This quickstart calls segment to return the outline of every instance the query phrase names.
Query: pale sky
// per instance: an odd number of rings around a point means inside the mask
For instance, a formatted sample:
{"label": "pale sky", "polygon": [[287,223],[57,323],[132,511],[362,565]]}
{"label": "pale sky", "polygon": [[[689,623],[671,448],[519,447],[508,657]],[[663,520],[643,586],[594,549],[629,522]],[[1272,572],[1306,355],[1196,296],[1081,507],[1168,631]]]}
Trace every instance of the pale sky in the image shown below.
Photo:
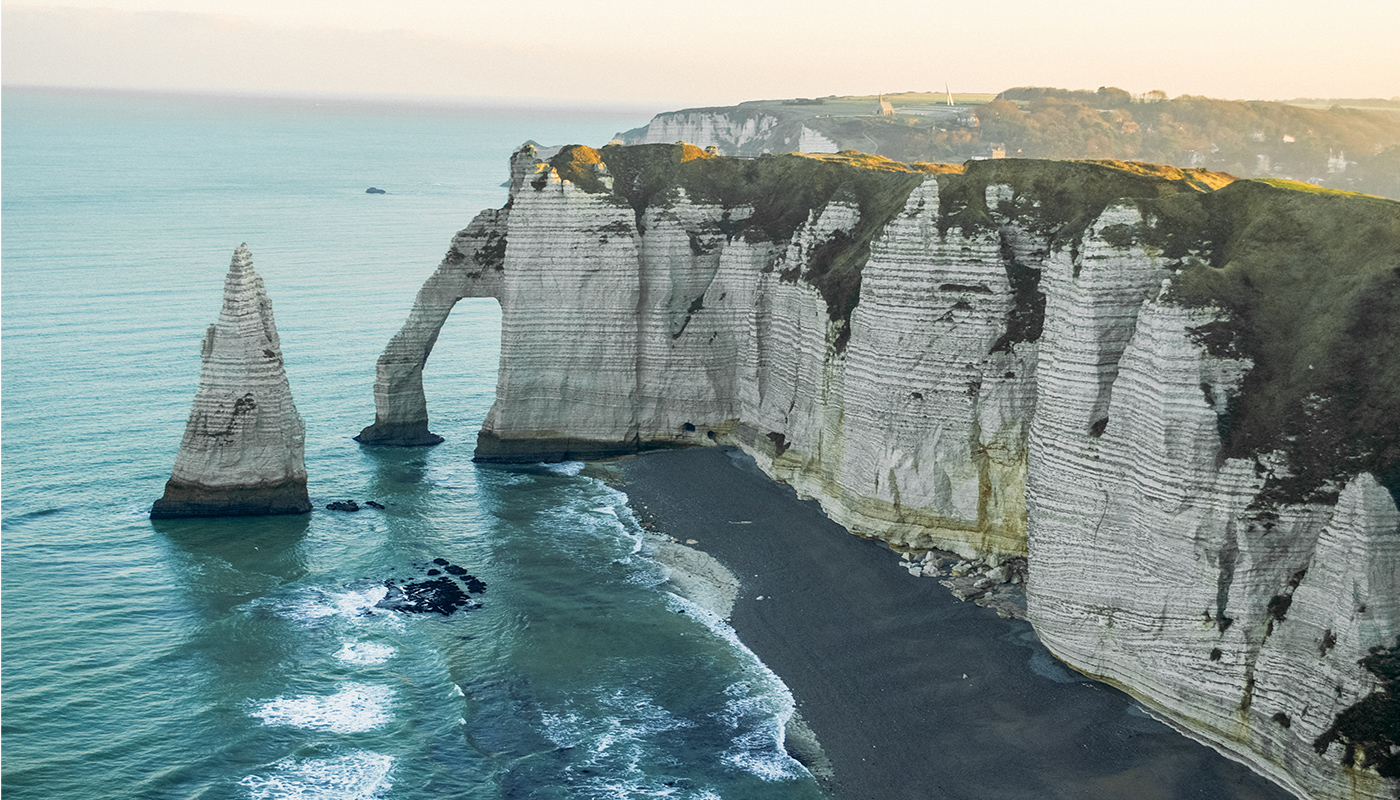
{"label": "pale sky", "polygon": [[924,90],[993,92],[1020,84],[1094,89],[1102,85],[1239,99],[1280,99],[1304,96],[1390,98],[1400,93],[1400,0],[1002,0],[992,3],[883,0],[824,2],[724,0],[702,3],[626,0],[504,2],[471,0],[5,0],[1,9],[0,78],[7,87],[32,85],[261,93],[407,95],[524,103],[617,104],[665,109],[699,105],[726,105],[749,99]]}

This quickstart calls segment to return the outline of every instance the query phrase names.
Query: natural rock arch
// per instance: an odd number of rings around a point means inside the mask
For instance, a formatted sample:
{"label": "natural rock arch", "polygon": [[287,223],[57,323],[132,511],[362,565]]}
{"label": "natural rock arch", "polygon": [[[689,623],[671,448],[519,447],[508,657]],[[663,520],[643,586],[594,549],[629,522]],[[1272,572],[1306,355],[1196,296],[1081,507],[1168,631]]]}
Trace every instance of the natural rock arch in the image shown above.
{"label": "natural rock arch", "polygon": [[504,281],[505,232],[509,208],[481,211],[468,227],[456,234],[448,253],[438,268],[419,291],[407,320],[378,359],[374,391],[376,410],[376,421],[354,438],[362,444],[400,446],[429,446],[441,443],[444,439],[430,431],[422,377],[424,366],[450,313],[459,300],[469,297],[500,297]]}

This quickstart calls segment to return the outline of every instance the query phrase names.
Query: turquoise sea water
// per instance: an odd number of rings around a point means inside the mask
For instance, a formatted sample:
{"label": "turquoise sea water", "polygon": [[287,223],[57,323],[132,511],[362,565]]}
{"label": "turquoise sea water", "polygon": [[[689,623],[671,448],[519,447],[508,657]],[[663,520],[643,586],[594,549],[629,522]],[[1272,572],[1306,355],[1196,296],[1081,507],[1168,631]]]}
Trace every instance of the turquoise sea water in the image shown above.
{"label": "turquoise sea water", "polygon": [[[782,720],[792,705],[785,688],[719,626],[666,592],[664,570],[639,552],[641,534],[620,493],[578,473],[579,464],[484,468],[470,463],[475,434],[493,398],[500,325],[494,300],[464,300],[443,332],[425,380],[434,427],[448,442],[432,449],[363,449],[349,438],[372,419],[373,363],[456,232],[480,209],[503,203],[508,153],[522,141],[600,143],[643,120],[635,114],[436,110],[288,101],[8,92],[3,95],[3,658],[3,791],[8,800],[86,798],[816,798],[816,783],[777,745]],[[223,275],[238,243],[247,242],[272,298],[293,393],[307,425],[306,458],[315,513],[301,517],[152,523],[146,513],[169,474],[197,379],[199,338],[218,313]],[[386,579],[414,575],[438,556],[465,567],[488,584],[480,609],[448,616],[395,614],[373,608]],[[322,510],[328,501],[377,500],[388,508],[349,514]]]}

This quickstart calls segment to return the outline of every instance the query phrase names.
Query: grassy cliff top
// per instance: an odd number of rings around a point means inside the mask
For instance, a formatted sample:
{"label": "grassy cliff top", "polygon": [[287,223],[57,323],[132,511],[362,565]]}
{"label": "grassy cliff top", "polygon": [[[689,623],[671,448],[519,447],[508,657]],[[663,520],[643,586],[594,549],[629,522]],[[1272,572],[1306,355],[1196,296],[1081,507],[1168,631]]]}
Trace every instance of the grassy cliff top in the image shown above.
{"label": "grassy cliff top", "polygon": [[[1111,245],[1141,244],[1162,255],[1175,274],[1174,302],[1223,310],[1222,320],[1192,333],[1214,355],[1248,357],[1254,364],[1238,396],[1222,402],[1223,455],[1246,458],[1280,450],[1287,454],[1294,477],[1269,484],[1260,503],[1335,500],[1338,482],[1364,470],[1374,473],[1395,495],[1400,492],[1400,202],[1279,180],[1239,180],[1222,173],[1132,162],[999,159],[956,165],[901,162],[851,151],[830,155],[782,154],[746,160],[714,156],[688,144],[565,148],[549,161],[561,176],[589,192],[609,194],[634,208],[640,229],[646,208],[674,203],[682,190],[691,201],[717,205],[725,213],[715,225],[729,238],[784,243],[813,211],[832,201],[850,202],[860,209],[860,223],[812,249],[802,278],[816,287],[826,300],[832,319],[846,321],[845,340],[871,244],[901,209],[916,186],[930,178],[940,183],[940,232],[944,235],[988,235],[1007,220],[1046,237],[1052,248],[1076,257],[1085,232],[1110,204],[1131,204],[1142,212],[1144,223],[1101,230]],[[1026,313],[1038,314],[1036,276],[1023,276]],[[988,209],[987,187],[1010,186],[1009,198]],[[1038,336],[1039,320],[1022,319],[1026,342]],[[783,271],[784,279],[798,280],[798,270]],[[600,178],[603,167],[613,180],[611,188]]]}

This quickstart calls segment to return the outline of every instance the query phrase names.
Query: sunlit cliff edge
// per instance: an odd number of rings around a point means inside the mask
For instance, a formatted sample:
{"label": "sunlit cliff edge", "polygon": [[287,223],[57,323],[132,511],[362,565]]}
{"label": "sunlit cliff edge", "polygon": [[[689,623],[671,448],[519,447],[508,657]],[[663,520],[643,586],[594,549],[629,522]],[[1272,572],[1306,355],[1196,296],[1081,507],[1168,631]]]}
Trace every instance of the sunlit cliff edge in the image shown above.
{"label": "sunlit cliff edge", "polygon": [[1277,181],[1236,181],[1224,174],[1117,162],[981,161],[962,166],[900,163],[858,154],[724,159],[683,144],[566,149],[544,162],[528,147],[513,157],[510,201],[462,230],[377,365],[376,422],[359,435],[364,444],[431,444],[421,371],[453,303],[464,297],[497,297],[503,309],[498,394],[478,440],[478,459],[520,461],[603,456],[665,446],[736,444],[855,533],[911,548],[944,547],[968,556],[1029,557],[1028,614],[1045,644],[1070,666],[1128,690],[1189,734],[1227,750],[1296,793],[1311,798],[1393,798],[1400,784],[1400,510],[1400,203]]}

